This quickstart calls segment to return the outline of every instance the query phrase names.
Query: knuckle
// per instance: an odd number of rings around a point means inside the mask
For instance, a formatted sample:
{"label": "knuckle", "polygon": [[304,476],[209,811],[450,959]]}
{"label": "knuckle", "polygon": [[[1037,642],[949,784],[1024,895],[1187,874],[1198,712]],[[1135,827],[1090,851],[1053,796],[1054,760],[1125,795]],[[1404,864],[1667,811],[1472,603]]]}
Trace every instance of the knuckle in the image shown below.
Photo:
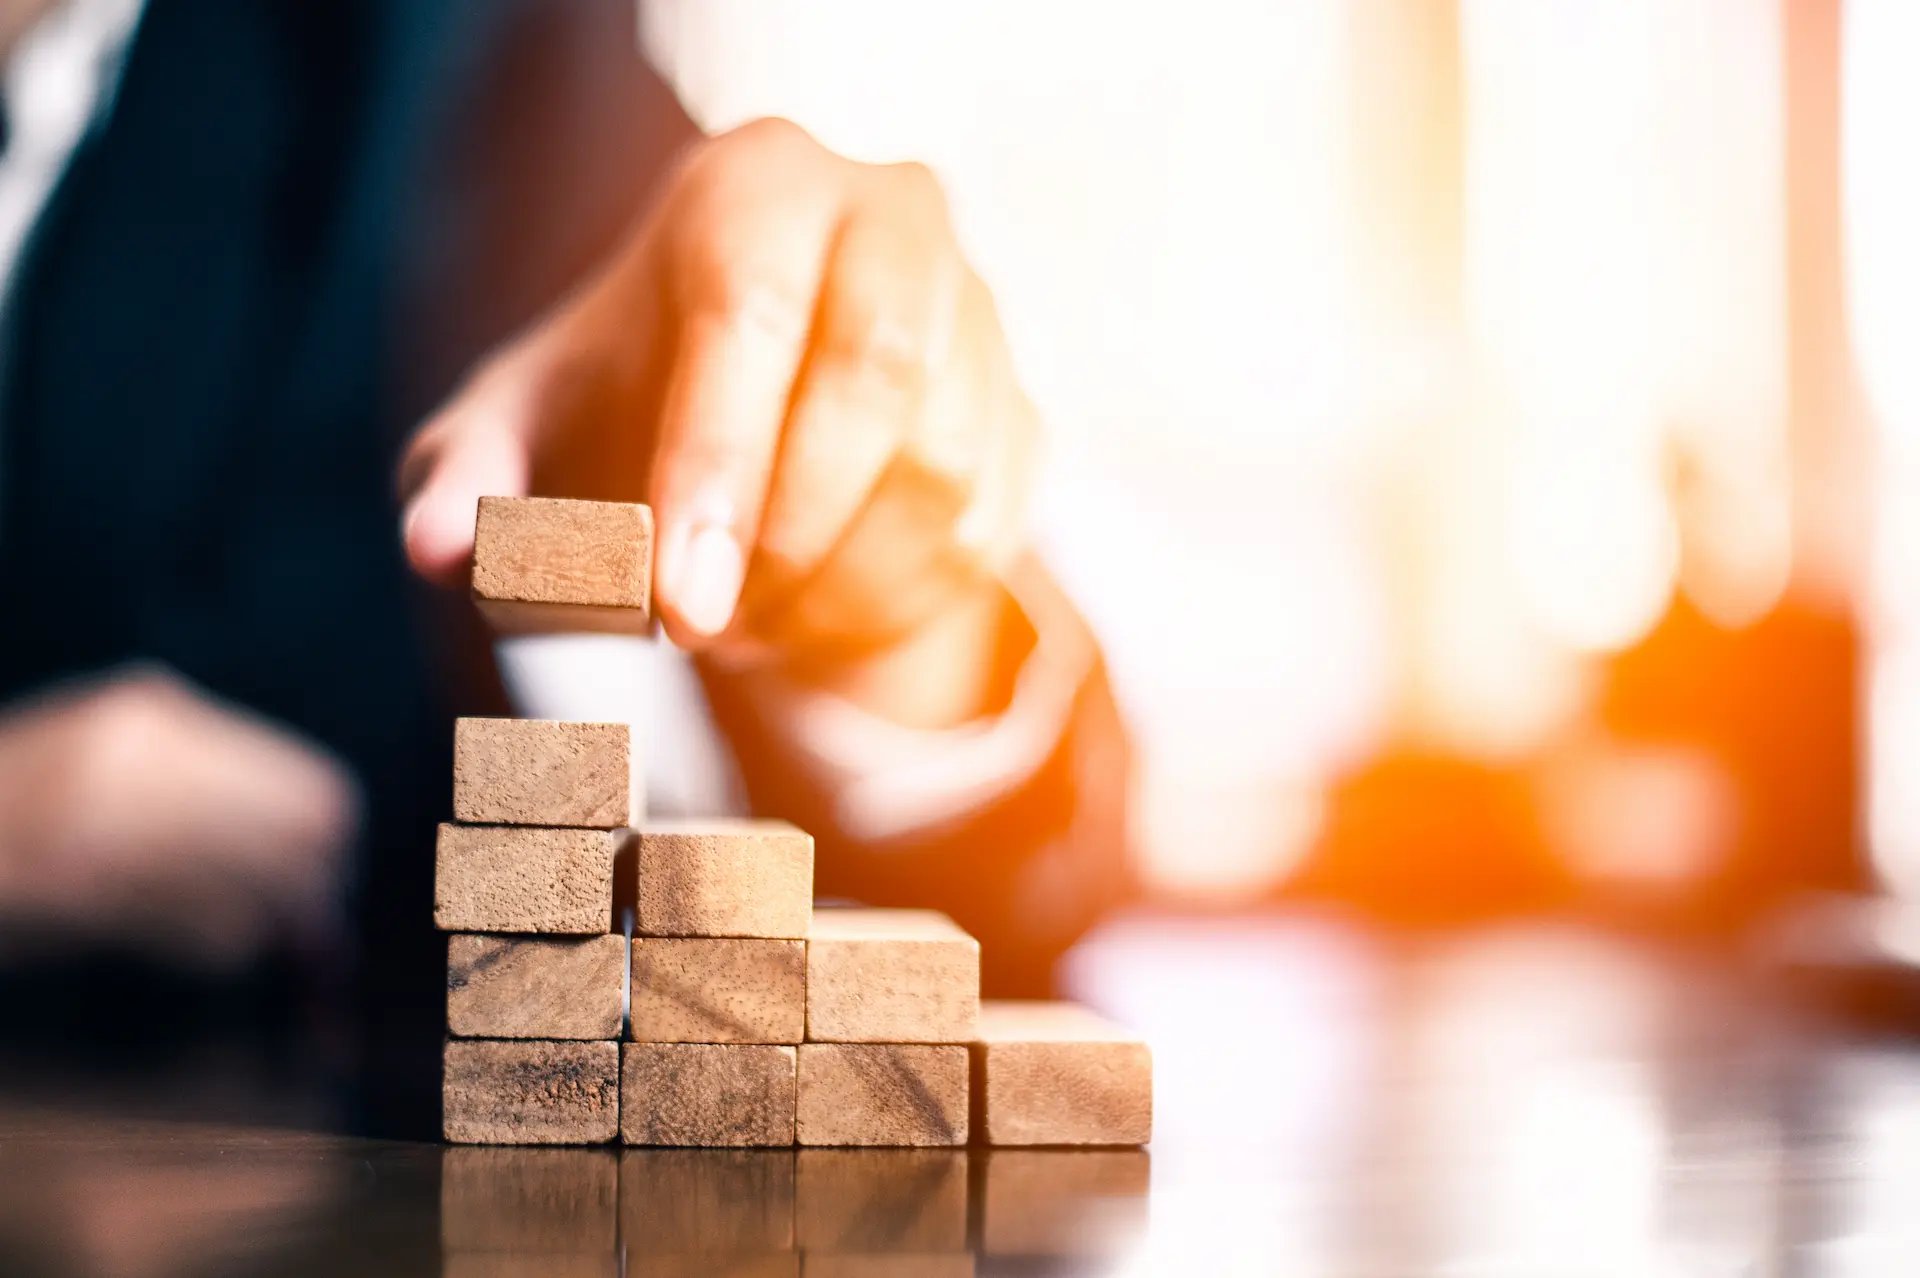
{"label": "knuckle", "polygon": [[720,432],[696,429],[684,436],[672,450],[660,458],[662,485],[661,505],[671,506],[690,495],[705,493],[717,483],[724,491],[738,498],[748,497],[756,467],[755,455],[748,442]]}
{"label": "knuckle", "polygon": [[801,147],[815,148],[818,144],[806,130],[789,118],[778,116],[764,116],[747,122],[728,132],[723,138],[729,144],[744,147],[782,149]]}
{"label": "knuckle", "polygon": [[763,198],[778,197],[784,202],[797,205],[821,200],[838,187],[840,158],[822,146],[805,130],[788,120],[770,117],[745,124],[703,145],[689,157],[674,184],[674,201],[679,212],[694,221],[707,221]]}
{"label": "knuckle", "polygon": [[831,540],[810,522],[792,516],[767,520],[760,529],[754,554],[765,562],[778,580],[793,581],[806,575],[824,553],[824,548]]}
{"label": "knuckle", "polygon": [[863,310],[832,326],[822,337],[821,358],[840,374],[867,390],[899,398],[910,398],[922,392],[929,378],[925,343],[911,325],[875,310]]}
{"label": "knuckle", "polygon": [[742,258],[710,240],[693,253],[689,266],[696,284],[692,306],[726,331],[796,343],[806,335],[813,306],[811,290],[792,272],[765,262]]}
{"label": "knuckle", "polygon": [[118,678],[97,693],[91,703],[87,723],[100,740],[111,743],[145,744],[178,718],[184,708],[185,693],[172,678],[156,669],[138,669]]}
{"label": "knuckle", "polygon": [[834,279],[831,298],[817,342],[819,359],[836,374],[883,393],[906,396],[921,394],[933,373],[927,318],[909,313],[914,309],[911,298],[890,285],[876,260],[855,260],[843,266]]}
{"label": "knuckle", "polygon": [[886,165],[883,171],[906,198],[916,205],[944,214],[948,204],[944,185],[933,169],[919,161],[910,160]]}

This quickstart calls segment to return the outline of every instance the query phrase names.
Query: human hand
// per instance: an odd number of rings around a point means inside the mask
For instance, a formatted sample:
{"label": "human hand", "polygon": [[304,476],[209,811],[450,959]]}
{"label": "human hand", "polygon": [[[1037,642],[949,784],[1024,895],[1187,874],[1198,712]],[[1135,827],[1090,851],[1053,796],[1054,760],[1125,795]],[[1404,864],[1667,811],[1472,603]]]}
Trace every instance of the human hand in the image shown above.
{"label": "human hand", "polygon": [[[989,663],[997,572],[1022,546],[1024,496],[1035,453],[1035,414],[1017,383],[990,295],[963,259],[937,181],[922,167],[860,165],[829,152],[791,123],[762,120],[694,149],[626,246],[571,298],[487,361],[415,438],[402,467],[407,554],[426,577],[456,584],[470,567],[475,501],[487,493],[651,501],[659,527],[655,604],[671,639],[736,667],[770,659],[817,671],[855,663],[937,629],[941,679]],[[969,697],[951,694],[916,717],[955,718]]]}
{"label": "human hand", "polygon": [[151,950],[181,965],[233,969],[276,942],[307,943],[328,939],[337,927],[339,864],[355,824],[357,797],[343,768],[316,747],[277,727],[209,697],[165,671],[133,668],[0,711],[0,911],[6,936],[47,944],[102,943]]}

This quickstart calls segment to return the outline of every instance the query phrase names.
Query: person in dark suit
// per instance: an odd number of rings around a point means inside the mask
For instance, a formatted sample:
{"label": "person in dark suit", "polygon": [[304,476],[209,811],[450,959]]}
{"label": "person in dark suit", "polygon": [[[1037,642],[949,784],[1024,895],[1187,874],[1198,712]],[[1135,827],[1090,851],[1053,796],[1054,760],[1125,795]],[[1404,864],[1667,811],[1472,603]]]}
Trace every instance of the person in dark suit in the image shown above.
{"label": "person in dark suit", "polygon": [[[31,0],[5,81],[15,127],[0,166],[0,213],[13,183],[24,191],[0,341],[0,959],[123,949],[225,968],[345,927],[379,998],[433,1004],[442,972],[430,923],[432,827],[446,813],[453,715],[509,712],[484,634],[461,595],[478,495],[522,492],[652,502],[658,522],[657,604],[667,635],[690,654],[756,811],[789,817],[816,833],[821,894],[946,907],[983,937],[988,991],[1043,990],[1053,958],[1123,893],[1125,743],[1092,640],[1022,544],[1021,510],[1035,430],[988,295],[959,252],[938,183],[921,167],[857,165],[779,120],[704,139],[639,55],[630,0]],[[70,138],[32,133],[56,112],[16,98],[63,55],[88,93]],[[35,194],[31,163],[60,158]]]}

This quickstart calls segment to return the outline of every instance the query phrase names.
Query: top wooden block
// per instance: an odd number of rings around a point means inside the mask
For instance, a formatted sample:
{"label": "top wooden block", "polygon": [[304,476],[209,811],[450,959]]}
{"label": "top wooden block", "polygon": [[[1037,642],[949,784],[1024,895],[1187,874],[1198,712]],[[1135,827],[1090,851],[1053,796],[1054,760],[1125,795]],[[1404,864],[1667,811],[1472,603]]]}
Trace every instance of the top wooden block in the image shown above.
{"label": "top wooden block", "polygon": [[653,531],[651,509],[644,505],[542,498],[481,497],[477,509],[472,591],[476,604],[497,628],[509,632],[574,631],[645,633],[650,627],[650,579]]}

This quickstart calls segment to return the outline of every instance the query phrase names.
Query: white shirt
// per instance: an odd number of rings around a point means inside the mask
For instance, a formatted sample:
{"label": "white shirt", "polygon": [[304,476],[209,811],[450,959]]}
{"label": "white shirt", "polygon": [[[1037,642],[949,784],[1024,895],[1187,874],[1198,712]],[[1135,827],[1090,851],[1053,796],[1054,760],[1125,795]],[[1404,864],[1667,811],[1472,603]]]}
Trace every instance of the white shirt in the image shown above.
{"label": "white shirt", "polygon": [[0,70],[0,92],[9,125],[6,148],[0,152],[0,317],[9,312],[13,283],[26,241],[91,122],[103,116],[117,82],[124,51],[143,7],[143,0],[67,0],[56,5],[20,37]]}

